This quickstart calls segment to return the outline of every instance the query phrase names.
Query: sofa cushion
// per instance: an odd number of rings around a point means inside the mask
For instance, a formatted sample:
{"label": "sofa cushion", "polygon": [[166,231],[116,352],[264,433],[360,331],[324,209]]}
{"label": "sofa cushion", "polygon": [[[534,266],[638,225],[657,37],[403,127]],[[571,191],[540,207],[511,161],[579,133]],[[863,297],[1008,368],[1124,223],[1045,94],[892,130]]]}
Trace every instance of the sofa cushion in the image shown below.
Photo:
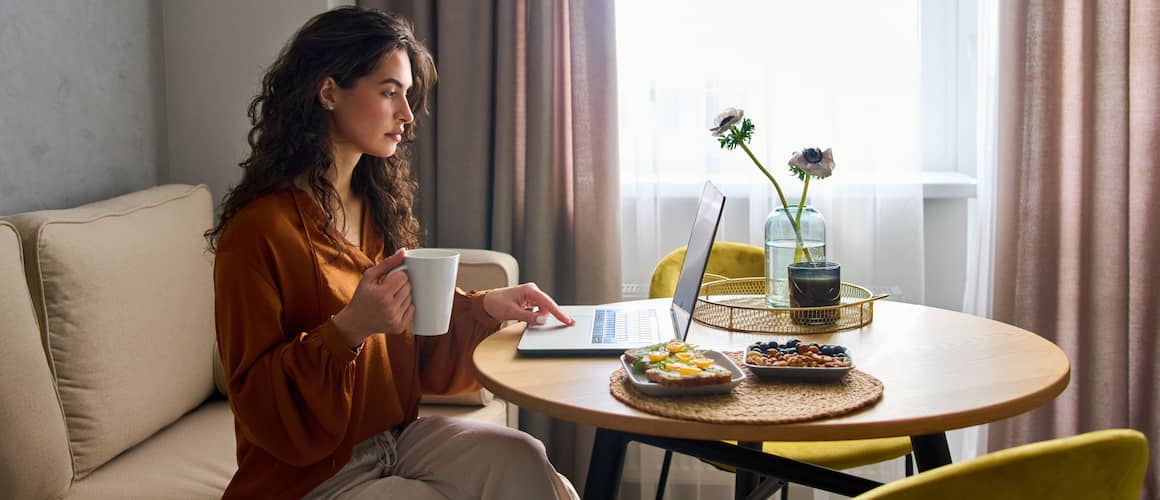
{"label": "sofa cushion", "polygon": [[75,477],[81,478],[119,453],[140,442],[205,401],[212,391],[213,321],[212,263],[202,233],[211,226],[212,211],[210,195],[205,186],[166,185],[71,209],[34,212],[9,217],[23,236],[26,272],[66,421]]}
{"label": "sofa cushion", "polygon": [[232,414],[227,401],[214,399],[200,407],[163,430],[92,472],[88,477],[75,483],[66,500],[128,499],[175,500],[219,499],[229,481],[237,469]]}
{"label": "sofa cushion", "polygon": [[0,318],[4,318],[0,334],[0,423],[0,490],[5,498],[34,499],[59,499],[68,489],[72,474],[63,414],[56,395],[23,272],[19,239],[12,225],[0,221]]}

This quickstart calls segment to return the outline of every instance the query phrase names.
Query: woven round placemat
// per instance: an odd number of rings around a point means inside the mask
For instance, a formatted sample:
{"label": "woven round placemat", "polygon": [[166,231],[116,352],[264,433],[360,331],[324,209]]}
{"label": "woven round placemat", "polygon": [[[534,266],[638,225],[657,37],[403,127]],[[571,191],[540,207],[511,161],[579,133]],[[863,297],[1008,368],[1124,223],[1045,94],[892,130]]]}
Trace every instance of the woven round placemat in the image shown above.
{"label": "woven round placemat", "polygon": [[743,365],[740,351],[726,353],[748,376],[728,394],[699,396],[655,397],[642,394],[632,387],[623,368],[619,368],[610,376],[610,390],[614,397],[627,405],[642,411],[665,417],[711,423],[731,423],[775,424],[806,421],[838,416],[869,406],[880,400],[883,394],[883,384],[875,377],[855,369],[837,381],[824,381],[760,379]]}

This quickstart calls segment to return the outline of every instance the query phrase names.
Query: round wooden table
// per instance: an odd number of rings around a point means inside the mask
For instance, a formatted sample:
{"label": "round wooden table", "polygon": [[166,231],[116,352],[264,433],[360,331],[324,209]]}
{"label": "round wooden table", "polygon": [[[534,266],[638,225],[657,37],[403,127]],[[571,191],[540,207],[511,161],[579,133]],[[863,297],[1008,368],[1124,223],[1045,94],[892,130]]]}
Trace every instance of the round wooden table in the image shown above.
{"label": "round wooden table", "polygon": [[[995,421],[1030,411],[1054,399],[1069,383],[1070,363],[1059,347],[1031,332],[1004,323],[952,311],[896,302],[878,301],[873,322],[861,328],[828,334],[796,336],[804,341],[847,346],[859,369],[880,379],[885,387],[882,400],[869,408],[840,417],[786,424],[715,424],[660,417],[634,409],[615,399],[609,391],[609,375],[620,366],[616,358],[531,358],[518,356],[516,347],[525,328],[522,323],[507,327],[478,345],[473,358],[478,379],[490,391],[512,403],[560,419],[624,433],[691,440],[735,440],[744,442],[838,440],[902,436],[940,436],[943,450],[925,468],[917,440],[915,453],[921,470],[950,461],[942,432]],[[693,322],[686,340],[701,347],[723,350],[741,350],[756,340],[786,340],[795,336],[737,333],[712,328]],[[654,304],[666,309],[668,299],[657,299]]]}

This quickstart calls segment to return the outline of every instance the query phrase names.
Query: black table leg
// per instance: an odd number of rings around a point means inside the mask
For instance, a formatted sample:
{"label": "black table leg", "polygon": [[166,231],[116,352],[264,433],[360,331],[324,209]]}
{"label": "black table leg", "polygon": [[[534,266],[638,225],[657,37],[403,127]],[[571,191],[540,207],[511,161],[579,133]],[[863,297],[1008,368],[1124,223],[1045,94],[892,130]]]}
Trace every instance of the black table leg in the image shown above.
{"label": "black table leg", "polygon": [[655,500],[663,500],[665,491],[667,487],[667,482],[673,455],[673,450],[665,450],[665,451],[660,474],[657,484]]}
{"label": "black table leg", "polygon": [[[742,468],[737,468],[735,474],[735,489],[734,500],[744,500],[758,485],[760,479],[759,475],[749,470]],[[742,448],[759,451],[762,451],[762,442],[739,442],[738,446]]]}
{"label": "black table leg", "polygon": [[917,470],[921,472],[942,466],[947,465],[951,463],[951,458],[945,433],[940,432],[935,434],[912,436],[911,439]]}
{"label": "black table leg", "polygon": [[[810,464],[792,460],[762,452],[760,443],[744,443],[740,446],[718,441],[708,441],[661,437],[616,431],[598,428],[596,434],[583,496],[584,500],[611,500],[615,498],[620,481],[627,443],[632,441],[735,467],[742,478],[745,474],[768,477],[770,481],[776,481],[778,486],[790,482],[813,488],[853,497],[882,485],[882,483]],[[752,493],[751,488],[742,486],[742,495]],[[946,450],[945,437],[942,444]]]}
{"label": "black table leg", "polygon": [[624,433],[625,439],[703,459],[732,466],[740,470],[756,471],[759,475],[774,478],[780,482],[794,483],[813,488],[836,493],[849,497],[854,497],[881,485],[882,483],[807,463],[799,462],[753,449],[749,449],[719,441],[706,441],[659,437],[632,433]]}
{"label": "black table leg", "polygon": [[618,431],[597,428],[585,485],[583,499],[588,500],[610,500],[615,498],[620,481],[628,440],[626,435]]}

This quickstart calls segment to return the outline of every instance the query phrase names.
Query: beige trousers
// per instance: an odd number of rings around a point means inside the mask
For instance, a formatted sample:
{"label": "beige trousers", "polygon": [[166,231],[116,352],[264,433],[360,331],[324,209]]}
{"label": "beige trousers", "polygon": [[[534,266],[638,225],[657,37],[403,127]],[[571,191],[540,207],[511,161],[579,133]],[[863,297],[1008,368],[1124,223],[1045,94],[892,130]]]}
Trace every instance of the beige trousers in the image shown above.
{"label": "beige trousers", "polygon": [[524,432],[488,423],[437,416],[421,418],[407,426],[401,433],[390,430],[357,444],[347,465],[303,498],[311,500],[395,500],[540,499],[579,500],[571,484],[549,463],[543,444]]}

